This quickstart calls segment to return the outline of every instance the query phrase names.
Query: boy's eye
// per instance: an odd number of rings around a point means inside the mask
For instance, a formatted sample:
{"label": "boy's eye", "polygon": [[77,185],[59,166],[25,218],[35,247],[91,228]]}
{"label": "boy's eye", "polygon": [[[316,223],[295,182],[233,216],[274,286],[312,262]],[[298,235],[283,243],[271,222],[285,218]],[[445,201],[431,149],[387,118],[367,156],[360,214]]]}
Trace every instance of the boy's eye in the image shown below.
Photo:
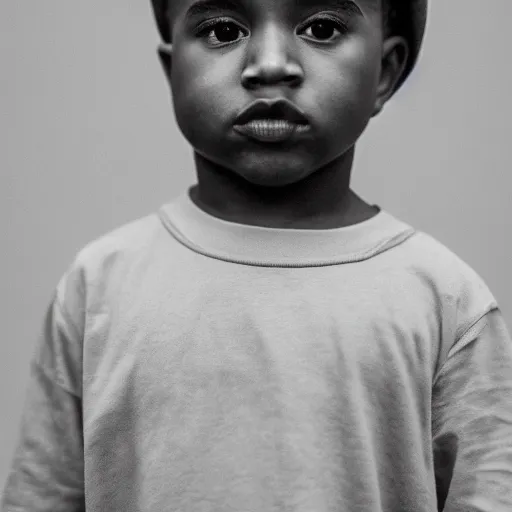
{"label": "boy's eye", "polygon": [[[217,46],[234,42],[237,38],[238,34],[243,31],[238,25],[231,21],[225,20],[217,20],[204,25],[198,32],[197,37],[203,37],[207,36],[208,43],[212,46]],[[340,20],[327,17],[322,17],[314,20],[308,23],[307,27],[312,36],[307,36],[317,40],[331,42],[334,32],[343,33],[346,31],[346,26]]]}
{"label": "boy's eye", "polygon": [[217,21],[208,24],[202,28],[198,34],[198,37],[203,37],[207,35],[208,43],[213,46],[218,46],[220,44],[230,43],[236,40],[237,37],[241,30],[235,23],[228,21]]}
{"label": "boy's eye", "polygon": [[311,28],[310,32],[312,33],[314,39],[325,41],[325,38],[330,41],[332,37],[333,32],[337,31],[341,34],[345,33],[347,29],[346,25],[340,21],[340,20],[328,17],[323,17],[321,18],[317,18],[308,24],[307,26]]}

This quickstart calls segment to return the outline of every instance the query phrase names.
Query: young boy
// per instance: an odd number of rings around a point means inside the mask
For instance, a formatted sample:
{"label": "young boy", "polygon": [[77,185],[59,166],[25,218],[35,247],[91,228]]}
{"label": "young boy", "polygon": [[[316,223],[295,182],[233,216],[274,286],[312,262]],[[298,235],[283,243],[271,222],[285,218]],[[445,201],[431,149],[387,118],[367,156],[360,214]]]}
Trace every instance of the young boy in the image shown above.
{"label": "young boy", "polygon": [[512,342],[495,299],[480,277],[442,244],[357,196],[349,186],[355,144],[368,124],[402,84],[415,65],[425,25],[426,1],[378,0],[152,0],[163,41],[158,52],[171,87],[177,123],[194,150],[199,183],[152,214],[129,224],[84,247],[59,283],[31,369],[31,379],[19,443],[3,498],[3,512],[113,512],[287,512],[512,512]]}

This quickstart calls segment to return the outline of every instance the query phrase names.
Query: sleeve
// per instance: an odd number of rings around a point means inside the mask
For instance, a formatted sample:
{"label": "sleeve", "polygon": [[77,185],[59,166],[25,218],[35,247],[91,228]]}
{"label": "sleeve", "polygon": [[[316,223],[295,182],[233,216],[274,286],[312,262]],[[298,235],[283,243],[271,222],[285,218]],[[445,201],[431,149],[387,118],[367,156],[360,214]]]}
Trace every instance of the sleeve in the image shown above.
{"label": "sleeve", "polygon": [[81,344],[80,321],[72,321],[73,316],[80,318],[79,295],[69,285],[62,282],[49,306],[40,339],[30,364],[29,380],[22,414],[19,438],[5,486],[0,508],[1,512],[76,512],[85,510],[84,497],[84,471],[81,384]]}
{"label": "sleeve", "polygon": [[498,512],[512,511],[512,342],[500,310],[496,306],[470,326],[453,346],[434,383],[432,401],[432,414],[434,459],[439,511],[450,512]]}

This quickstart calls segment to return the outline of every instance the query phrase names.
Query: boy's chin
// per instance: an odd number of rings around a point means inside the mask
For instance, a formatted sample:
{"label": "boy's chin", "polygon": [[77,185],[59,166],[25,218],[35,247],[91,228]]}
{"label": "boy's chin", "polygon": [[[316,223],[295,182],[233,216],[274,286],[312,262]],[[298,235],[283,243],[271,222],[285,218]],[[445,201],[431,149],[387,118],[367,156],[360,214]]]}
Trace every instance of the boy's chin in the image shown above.
{"label": "boy's chin", "polygon": [[277,188],[289,186],[300,182],[307,178],[310,174],[301,172],[273,171],[267,169],[259,172],[248,172],[242,173],[238,170],[237,174],[251,184],[257,186],[271,188]]}
{"label": "boy's chin", "polygon": [[[221,170],[223,175],[239,178],[255,186],[279,188],[295,184],[305,179],[316,171],[321,165],[295,159],[292,161],[281,158],[270,156],[264,159],[251,158],[253,159],[242,158],[237,161],[223,162],[217,160],[211,167],[211,172],[217,173]],[[205,167],[209,167],[208,162]]]}

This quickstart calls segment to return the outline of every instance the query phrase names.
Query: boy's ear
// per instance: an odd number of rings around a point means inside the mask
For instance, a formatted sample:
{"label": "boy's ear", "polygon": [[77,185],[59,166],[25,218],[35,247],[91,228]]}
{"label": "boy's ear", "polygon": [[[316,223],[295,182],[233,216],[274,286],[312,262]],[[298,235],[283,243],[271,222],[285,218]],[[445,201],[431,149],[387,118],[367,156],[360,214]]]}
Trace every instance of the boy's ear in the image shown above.
{"label": "boy's ear", "polygon": [[169,43],[160,43],[158,47],[158,54],[165,74],[170,84],[172,64],[172,55],[173,45]]}
{"label": "boy's ear", "polygon": [[405,38],[397,36],[393,36],[385,40],[383,44],[381,71],[378,87],[374,111],[372,117],[380,113],[386,103],[393,95],[396,90],[396,87],[405,70],[409,52],[408,44]]}

